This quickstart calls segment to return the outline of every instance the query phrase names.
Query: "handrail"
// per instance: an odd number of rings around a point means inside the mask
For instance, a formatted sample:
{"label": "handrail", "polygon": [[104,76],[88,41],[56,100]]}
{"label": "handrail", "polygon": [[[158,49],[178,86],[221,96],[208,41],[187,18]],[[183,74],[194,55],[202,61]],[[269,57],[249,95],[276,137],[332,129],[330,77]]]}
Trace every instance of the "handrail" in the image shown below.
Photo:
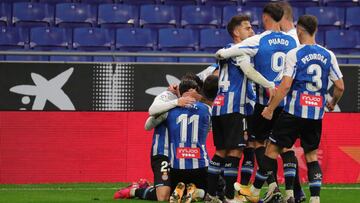
{"label": "handrail", "polygon": [[[0,55],[51,55],[72,56],[110,56],[114,57],[119,56],[143,56],[164,57],[210,57],[208,58],[214,57],[214,54],[206,53],[182,53],[160,52],[107,52],[77,52],[71,51],[73,52],[55,51],[0,51]],[[339,54],[341,55],[336,55],[337,58],[342,59],[360,59],[360,55],[349,55]]]}

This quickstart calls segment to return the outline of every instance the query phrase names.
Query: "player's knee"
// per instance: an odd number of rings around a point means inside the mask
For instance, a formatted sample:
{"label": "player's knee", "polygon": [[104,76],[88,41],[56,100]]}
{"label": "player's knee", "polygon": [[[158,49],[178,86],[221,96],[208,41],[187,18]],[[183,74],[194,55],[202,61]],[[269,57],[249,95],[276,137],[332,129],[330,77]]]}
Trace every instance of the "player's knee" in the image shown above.
{"label": "player's knee", "polygon": [[277,145],[270,143],[269,143],[266,148],[265,155],[273,159],[276,159],[279,154],[281,149]]}
{"label": "player's knee", "polygon": [[225,158],[226,154],[226,150],[216,150],[215,154],[220,157],[223,158]]}
{"label": "player's knee", "polygon": [[233,150],[229,150],[226,154],[226,156],[236,157],[241,158],[242,154],[242,150],[240,149],[231,149]]}
{"label": "player's knee", "polygon": [[168,201],[170,197],[170,188],[160,188],[162,189],[157,189],[156,194],[158,202],[159,201]]}
{"label": "player's knee", "polygon": [[312,150],[314,151],[306,152],[305,155],[306,162],[310,163],[311,162],[317,161],[318,160],[317,155],[317,150]]}

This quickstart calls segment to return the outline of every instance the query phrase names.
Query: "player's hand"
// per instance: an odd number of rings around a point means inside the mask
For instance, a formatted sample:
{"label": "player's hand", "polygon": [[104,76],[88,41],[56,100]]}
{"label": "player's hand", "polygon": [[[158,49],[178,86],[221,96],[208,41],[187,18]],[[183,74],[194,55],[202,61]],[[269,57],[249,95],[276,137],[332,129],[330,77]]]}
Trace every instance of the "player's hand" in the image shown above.
{"label": "player's hand", "polygon": [[177,95],[177,93],[178,85],[174,84],[170,84],[172,85],[169,85],[167,90],[173,93],[173,94]]}
{"label": "player's hand", "polygon": [[185,107],[186,106],[191,105],[196,102],[195,98],[194,98],[190,96],[182,96],[184,97],[180,97],[178,100],[178,104],[177,105],[181,107]]}
{"label": "player's hand", "polygon": [[335,107],[336,106],[332,104],[332,102],[327,101],[326,104],[327,109],[328,107],[329,112],[333,111]]}
{"label": "player's hand", "polygon": [[220,60],[225,59],[223,56],[224,49],[219,49],[215,54],[215,58]]}
{"label": "player's hand", "polygon": [[271,120],[273,116],[273,112],[270,108],[266,107],[265,107],[261,115],[266,119],[269,120]]}

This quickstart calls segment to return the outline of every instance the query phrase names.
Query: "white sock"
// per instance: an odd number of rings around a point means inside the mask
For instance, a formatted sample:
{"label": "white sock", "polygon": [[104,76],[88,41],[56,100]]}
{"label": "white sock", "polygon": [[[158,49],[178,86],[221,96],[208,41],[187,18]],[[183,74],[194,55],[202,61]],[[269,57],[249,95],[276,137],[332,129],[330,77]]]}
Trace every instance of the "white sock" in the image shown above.
{"label": "white sock", "polygon": [[196,189],[196,191],[195,192],[197,197],[203,199],[205,196],[205,191],[202,189]]}
{"label": "white sock", "polygon": [[320,197],[318,196],[311,196],[310,199],[310,201],[308,202],[313,203],[320,203]]}
{"label": "white sock", "polygon": [[130,191],[130,197],[135,197],[135,192],[136,188],[132,188]]}
{"label": "white sock", "polygon": [[276,182],[274,182],[270,184],[269,187],[268,191],[274,191],[277,186]]}
{"label": "white sock", "polygon": [[286,195],[286,200],[290,198],[290,197],[294,197],[294,191],[292,190],[287,190],[285,191]]}
{"label": "white sock", "polygon": [[252,185],[250,189],[251,193],[255,196],[259,196],[260,194],[261,189],[256,188]]}

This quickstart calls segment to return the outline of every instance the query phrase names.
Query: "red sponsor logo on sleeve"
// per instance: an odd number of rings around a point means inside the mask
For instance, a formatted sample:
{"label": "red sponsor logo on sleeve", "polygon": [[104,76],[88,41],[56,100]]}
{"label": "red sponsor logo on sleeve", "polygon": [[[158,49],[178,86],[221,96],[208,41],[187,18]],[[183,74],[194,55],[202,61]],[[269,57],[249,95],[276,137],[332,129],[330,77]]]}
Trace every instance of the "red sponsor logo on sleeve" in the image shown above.
{"label": "red sponsor logo on sleeve", "polygon": [[300,97],[300,105],[303,106],[320,107],[322,107],[323,103],[323,99],[322,96],[318,96],[306,94],[301,94]]}
{"label": "red sponsor logo on sleeve", "polygon": [[213,103],[214,106],[223,106],[224,105],[224,101],[225,97],[222,95],[218,95],[215,99]]}
{"label": "red sponsor logo on sleeve", "polygon": [[188,159],[194,158],[199,159],[200,157],[200,148],[194,148],[184,147],[180,147],[176,149],[176,158],[179,159],[181,158]]}

